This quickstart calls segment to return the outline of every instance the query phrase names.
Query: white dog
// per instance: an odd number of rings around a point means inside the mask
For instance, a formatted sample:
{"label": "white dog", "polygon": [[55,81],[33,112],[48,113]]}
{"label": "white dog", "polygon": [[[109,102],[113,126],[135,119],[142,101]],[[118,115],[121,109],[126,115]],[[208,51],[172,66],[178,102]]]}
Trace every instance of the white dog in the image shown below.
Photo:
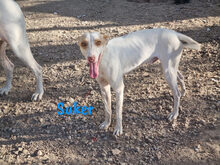
{"label": "white dog", "polygon": [[5,71],[7,79],[6,80],[6,85],[2,88],[0,88],[0,93],[1,95],[5,94],[7,95],[10,90],[12,86],[11,84],[13,76],[13,70],[14,66],[12,62],[7,58],[5,51],[7,44],[9,44],[15,55],[20,59],[28,66],[29,66],[34,73],[36,77],[37,85],[36,92],[33,94],[32,99],[33,101],[40,100],[42,97],[44,92],[43,88],[41,67],[35,60],[32,55],[27,37],[26,38],[25,22],[23,14],[20,8],[17,3],[12,0],[0,0],[0,61]]}
{"label": "white dog", "polygon": [[[161,61],[165,77],[173,92],[174,98],[174,110],[169,114],[168,119],[172,120],[177,118],[179,111],[180,97],[185,93],[185,87],[183,77],[178,69],[179,62],[181,57],[182,49],[185,48],[200,49],[200,44],[187,36],[171,30],[165,29],[151,29],[147,30],[143,30],[131,33],[130,34],[107,41],[107,37],[96,32],[92,33],[87,33],[78,38],[78,44],[82,53],[88,60],[90,67],[90,78],[96,78],[100,86],[105,108],[105,121],[100,126],[100,128],[107,129],[111,123],[111,100],[110,85],[116,93],[116,125],[113,135],[119,135],[123,133],[122,124],[122,117],[123,95],[124,90],[123,75],[124,74],[134,69],[143,63],[152,63],[158,59]],[[179,81],[182,89],[181,93],[178,91],[177,80]]]}

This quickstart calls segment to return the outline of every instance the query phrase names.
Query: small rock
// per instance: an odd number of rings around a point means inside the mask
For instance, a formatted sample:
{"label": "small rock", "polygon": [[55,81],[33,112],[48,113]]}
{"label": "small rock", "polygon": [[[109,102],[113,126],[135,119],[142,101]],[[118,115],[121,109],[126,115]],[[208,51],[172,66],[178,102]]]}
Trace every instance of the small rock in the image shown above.
{"label": "small rock", "polygon": [[109,163],[110,162],[114,160],[112,158],[108,158]]}
{"label": "small rock", "polygon": [[157,152],[159,153],[156,153],[156,156],[159,161],[161,158],[161,152]]}
{"label": "small rock", "polygon": [[168,107],[169,110],[172,110],[173,108],[170,104]]}
{"label": "small rock", "polygon": [[85,15],[78,15],[77,18],[81,18],[87,16]]}
{"label": "small rock", "polygon": [[29,153],[27,149],[24,149],[23,152],[23,154],[28,155]]}
{"label": "small rock", "polygon": [[218,80],[217,80],[213,78],[211,78],[211,80],[217,83],[218,83]]}
{"label": "small rock", "polygon": [[185,124],[184,124],[187,129],[189,126],[190,121],[187,119],[185,120]]}
{"label": "small rock", "polygon": [[44,120],[45,119],[41,118],[39,119],[42,124],[44,121]]}
{"label": "small rock", "polygon": [[52,14],[56,15],[59,13],[55,12]]}
{"label": "small rock", "polygon": [[91,92],[91,95],[93,95],[97,92],[95,90],[91,90],[90,94]]}
{"label": "small rock", "polygon": [[9,113],[9,109],[8,106],[3,106],[3,111],[5,114]]}
{"label": "small rock", "polygon": [[22,147],[18,147],[18,151],[23,151],[23,148]]}
{"label": "small rock", "polygon": [[74,65],[74,69],[75,71],[79,71],[80,69],[76,66],[78,65]]}
{"label": "small rock", "polygon": [[135,151],[138,152],[140,152],[140,148],[139,147],[135,147]]}
{"label": "small rock", "polygon": [[37,153],[34,155],[41,156],[43,155],[42,151],[38,150],[34,152]]}
{"label": "small rock", "polygon": [[197,153],[198,152],[201,150],[201,147],[199,143],[194,149]]}
{"label": "small rock", "polygon": [[145,137],[145,142],[148,143],[153,143],[153,140],[150,138]]}
{"label": "small rock", "polygon": [[12,129],[12,133],[15,133],[16,131],[16,129]]}
{"label": "small rock", "polygon": [[3,105],[3,109],[6,110],[9,108],[6,104],[4,107]]}
{"label": "small rock", "polygon": [[210,31],[212,29],[208,28],[207,27],[207,31]]}
{"label": "small rock", "polygon": [[112,149],[112,153],[113,155],[117,155],[121,153],[121,151],[120,150],[116,148],[117,149]]}
{"label": "small rock", "polygon": [[120,162],[120,165],[126,165],[128,163]]}
{"label": "small rock", "polygon": [[18,155],[19,153],[19,151],[14,151],[14,154]]}
{"label": "small rock", "polygon": [[37,153],[38,157],[39,156],[43,155],[42,151],[39,150]]}
{"label": "small rock", "polygon": [[70,103],[74,103],[74,99],[73,98],[69,98],[68,100]]}

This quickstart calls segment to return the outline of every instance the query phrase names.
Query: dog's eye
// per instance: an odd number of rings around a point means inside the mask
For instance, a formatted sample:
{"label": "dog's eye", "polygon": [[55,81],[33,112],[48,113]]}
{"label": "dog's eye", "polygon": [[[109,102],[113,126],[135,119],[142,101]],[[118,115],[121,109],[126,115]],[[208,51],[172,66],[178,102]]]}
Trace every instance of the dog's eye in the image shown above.
{"label": "dog's eye", "polygon": [[101,42],[102,41],[99,40],[95,41],[95,45],[98,46],[102,45],[101,44]]}
{"label": "dog's eye", "polygon": [[86,42],[81,42],[81,47],[85,47],[84,48],[88,46],[88,43]]}

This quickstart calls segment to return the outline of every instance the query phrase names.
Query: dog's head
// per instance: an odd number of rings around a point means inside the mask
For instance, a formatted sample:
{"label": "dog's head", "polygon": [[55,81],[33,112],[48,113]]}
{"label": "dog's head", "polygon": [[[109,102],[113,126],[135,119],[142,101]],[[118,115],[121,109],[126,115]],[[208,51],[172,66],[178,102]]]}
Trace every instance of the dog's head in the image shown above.
{"label": "dog's head", "polygon": [[94,33],[86,33],[81,36],[77,39],[77,43],[80,48],[81,51],[83,56],[87,59],[90,66],[90,77],[93,78],[97,78],[99,73],[99,64],[100,58],[106,46],[108,41],[108,37],[97,32],[92,32]]}

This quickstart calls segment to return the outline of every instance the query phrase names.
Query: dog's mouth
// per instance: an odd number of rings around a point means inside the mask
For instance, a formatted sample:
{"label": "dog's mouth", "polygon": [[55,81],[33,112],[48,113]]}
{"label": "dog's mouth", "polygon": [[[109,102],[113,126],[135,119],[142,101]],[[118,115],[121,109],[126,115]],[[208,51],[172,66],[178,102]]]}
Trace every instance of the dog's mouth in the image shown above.
{"label": "dog's mouth", "polygon": [[98,58],[98,61],[93,63],[91,62],[89,62],[90,70],[90,77],[94,79],[98,77],[99,73],[99,64],[101,53]]}

